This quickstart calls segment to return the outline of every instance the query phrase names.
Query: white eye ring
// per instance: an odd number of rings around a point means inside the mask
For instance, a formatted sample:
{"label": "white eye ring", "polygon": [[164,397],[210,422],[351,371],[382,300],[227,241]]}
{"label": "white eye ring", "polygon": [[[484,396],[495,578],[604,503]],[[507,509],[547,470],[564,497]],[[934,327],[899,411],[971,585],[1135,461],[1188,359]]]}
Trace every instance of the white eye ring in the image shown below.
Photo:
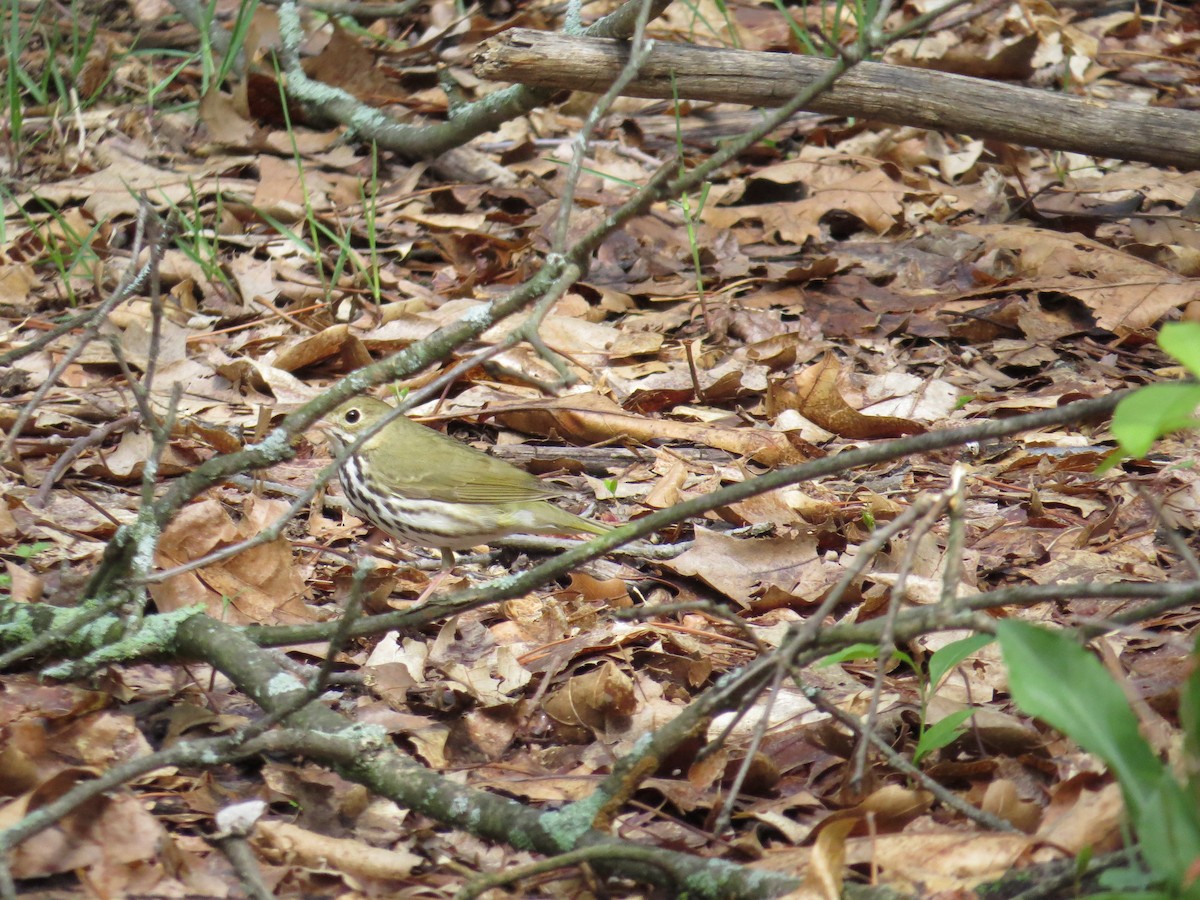
{"label": "white eye ring", "polygon": [[353,425],[360,419],[360,410],[356,409],[350,409],[345,415],[345,419],[347,423]]}

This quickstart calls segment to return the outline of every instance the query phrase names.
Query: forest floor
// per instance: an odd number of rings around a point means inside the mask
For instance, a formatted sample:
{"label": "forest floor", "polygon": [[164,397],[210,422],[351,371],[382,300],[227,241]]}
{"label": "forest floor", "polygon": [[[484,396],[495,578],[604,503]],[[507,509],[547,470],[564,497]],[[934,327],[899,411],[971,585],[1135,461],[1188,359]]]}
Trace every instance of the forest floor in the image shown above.
{"label": "forest floor", "polygon": [[[539,333],[577,379],[564,387],[542,353],[524,343],[476,365],[413,415],[569,487],[573,509],[615,526],[766,471],[907,435],[1037,411],[1174,376],[1178,368],[1154,343],[1163,320],[1200,318],[1200,174],[1028,149],[904,127],[801,113],[718,173],[702,191],[655,207],[608,238],[585,276],[550,310]],[[153,438],[139,423],[128,383],[147,377],[150,402],[162,414],[178,384],[177,425],[156,469],[161,488],[215,454],[236,449],[347,373],[464,318],[536,272],[550,244],[563,177],[591,97],[557,101],[472,142],[515,177],[510,185],[449,183],[435,169],[344,140],[344,130],[284,119],[269,65],[220,89],[192,30],[161,0],[107,6],[7,3],[9,85],[0,244],[0,352],[19,346],[108,297],[128,267],[141,194],[177,227],[160,265],[161,318],[145,291],[115,306],[96,341],[58,370],[80,338],[72,331],[0,372],[4,435],[36,400],[0,481],[1,587],[9,602],[71,605],[119,527],[136,521]],[[733,503],[654,535],[662,553],[608,556],[539,591],[419,628],[353,640],[338,652],[334,708],[354,722],[381,726],[412,759],[457,781],[547,809],[586,797],[618,759],[723,675],[773,649],[832,592],[873,533],[921,498],[956,489],[951,512],[896,534],[839,597],[828,623],[869,623],[893,607],[938,603],[948,570],[960,597],[1024,585],[1171,580],[1185,563],[1165,535],[1200,530],[1195,433],[1164,438],[1147,458],[1095,474],[1115,444],[1102,421],[892,460]],[[1015,708],[997,644],[977,648],[939,684],[928,684],[927,658],[965,633],[941,630],[904,644],[882,667],[866,646],[804,671],[830,705],[870,719],[876,733],[909,760],[927,727],[968,708],[974,716],[916,763],[932,779],[1020,830],[1002,834],[974,826],[873,752],[856,765],[857,738],[790,683],[708,728],[719,749],[681,758],[642,783],[611,830],[635,842],[806,876],[816,855],[845,853],[836,877],[955,897],[1016,867],[1121,845],[1120,791],[1097,758]],[[20,846],[9,862],[26,889],[69,894],[239,896],[229,860],[208,841],[217,809],[253,797],[269,804],[252,840],[271,891],[312,896],[450,896],[474,876],[535,859],[403,808],[309,762],[269,756],[252,763],[156,770]],[[4,674],[0,696],[5,827],[75,782],[183,739],[231,733],[259,711],[208,664],[158,662],[108,666],[86,679],[47,681],[33,665]],[[1192,54],[1200,20],[1191,8],[1073,10],[1038,2],[982,7],[952,28],[893,46],[886,58],[1110,101],[1194,108],[1200,76]],[[470,98],[492,89],[469,70],[470,47],[509,26],[555,28],[551,4],[432,0],[407,16],[336,31],[311,21],[313,72],[399,117],[445,115],[436,61]],[[339,615],[366,525],[339,505],[336,485],[276,542],[149,586],[159,614],[198,604],[233,626],[322,624]],[[601,123],[574,198],[573,232],[597,224],[680,147],[692,162],[754,124],[760,113],[733,106],[620,99]],[[289,462],[212,489],[180,511],[156,549],[161,571],[260,532],[329,464],[330,451],[314,428]],[[1102,635],[1092,646],[1130,696],[1151,746],[1165,752],[1181,737],[1176,708],[1199,613],[1190,605]],[[796,52],[794,32],[774,5],[674,4],[650,29],[658,39]],[[384,546],[363,605],[367,615],[410,608],[437,568],[436,553]],[[1058,627],[1107,620],[1140,600],[1045,601],[994,613]],[[527,567],[547,550],[522,541],[462,557],[444,591]],[[518,897],[598,895],[586,867],[533,876],[512,889]],[[727,827],[713,833],[748,747],[752,752]],[[257,10],[248,42],[267,47],[275,13]],[[452,366],[453,359],[394,386],[393,400]],[[461,355],[498,343],[515,323],[504,321]],[[292,660],[319,664],[325,644],[290,648]],[[230,23],[239,5],[220,0],[216,22]],[[836,9],[809,7],[831,29]],[[367,864],[351,848],[387,851]]]}

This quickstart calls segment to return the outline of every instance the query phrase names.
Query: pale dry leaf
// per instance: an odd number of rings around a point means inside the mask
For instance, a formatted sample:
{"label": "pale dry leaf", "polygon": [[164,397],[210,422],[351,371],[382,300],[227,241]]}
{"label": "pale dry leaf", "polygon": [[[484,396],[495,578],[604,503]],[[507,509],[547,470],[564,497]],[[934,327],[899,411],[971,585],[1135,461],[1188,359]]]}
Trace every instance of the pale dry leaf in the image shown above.
{"label": "pale dry leaf", "polygon": [[936,891],[968,891],[980,883],[1001,878],[1034,845],[1033,839],[1024,835],[998,834],[972,834],[948,828],[940,831],[925,830],[895,834],[883,834],[852,838],[847,842],[846,865],[868,864],[875,867],[893,887],[916,891],[923,895]]}
{"label": "pale dry leaf", "polygon": [[337,838],[313,832],[285,822],[261,821],[252,838],[252,843],[270,859],[282,864],[298,865],[319,870],[331,870],[349,875],[394,880],[407,878],[416,867],[425,863],[425,858],[402,848],[378,848],[369,846],[357,839]]}
{"label": "pale dry leaf", "polygon": [[840,567],[828,561],[818,552],[816,535],[807,534],[762,538],[735,538],[697,527],[693,546],[676,558],[663,562],[664,566],[682,575],[698,577],[743,607],[749,607],[756,596],[771,586],[806,603],[816,603],[841,575]]}

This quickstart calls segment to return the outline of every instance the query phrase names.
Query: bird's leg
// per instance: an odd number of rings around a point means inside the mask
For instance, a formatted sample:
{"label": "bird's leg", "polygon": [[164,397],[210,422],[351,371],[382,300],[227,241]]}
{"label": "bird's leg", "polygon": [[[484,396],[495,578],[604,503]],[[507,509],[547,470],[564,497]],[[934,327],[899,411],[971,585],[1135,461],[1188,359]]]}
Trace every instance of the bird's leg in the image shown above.
{"label": "bird's leg", "polygon": [[383,543],[389,536],[379,528],[372,526],[371,530],[366,539],[358,542],[355,547],[354,552],[355,557],[359,559],[376,556],[375,551],[380,548]]}
{"label": "bird's leg", "polygon": [[417,598],[414,604],[421,604],[430,596],[451,573],[455,562],[454,552],[446,548],[441,548],[442,566],[438,573],[432,577],[429,583]]}

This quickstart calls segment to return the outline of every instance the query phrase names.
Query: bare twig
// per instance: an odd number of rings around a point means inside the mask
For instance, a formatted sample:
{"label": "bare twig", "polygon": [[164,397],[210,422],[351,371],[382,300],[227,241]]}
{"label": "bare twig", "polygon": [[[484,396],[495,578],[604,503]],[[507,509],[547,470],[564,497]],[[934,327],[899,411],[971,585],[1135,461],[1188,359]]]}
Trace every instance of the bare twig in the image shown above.
{"label": "bare twig", "polygon": [[[359,20],[387,18],[403,18],[429,0],[404,0],[398,3],[364,2],[360,3],[349,0],[345,2],[336,2],[336,0],[301,0],[300,4],[302,8],[330,15],[351,17]],[[278,6],[284,0],[263,0],[267,5]]]}
{"label": "bare twig", "polygon": [[[896,572],[896,579],[891,591],[887,611],[883,619],[883,626],[876,664],[876,670],[867,711],[862,729],[864,734],[873,731],[887,671],[896,649],[895,634],[895,622],[906,599],[907,582],[916,558],[921,538],[931,530],[935,522],[949,502],[949,493],[942,492],[933,499],[932,507],[915,523],[906,548]],[[865,774],[868,742],[861,739],[855,754],[855,763],[851,781],[855,785],[860,785]]]}
{"label": "bare twig", "polygon": [[570,218],[573,210],[575,190],[583,170],[583,162],[595,130],[601,118],[608,112],[627,84],[635,78],[654,43],[645,39],[645,30],[651,10],[650,0],[641,0],[634,26],[633,34],[628,46],[630,58],[618,76],[603,95],[597,100],[573,141],[573,151],[560,201],[551,252],[561,256],[567,253]]}
{"label": "bare twig", "polygon": [[813,686],[801,682],[799,686],[805,695],[815,706],[839,721],[862,739],[870,743],[894,770],[917,782],[947,807],[955,810],[970,820],[992,830],[1004,833],[1019,832],[1010,822],[971,805],[952,791],[944,787],[895,750],[872,728],[867,728],[861,719],[843,710],[825,696],[824,692]]}
{"label": "bare twig", "polygon": [[50,492],[58,481],[63,477],[72,464],[88,449],[101,445],[112,434],[138,421],[138,414],[127,414],[104,424],[75,440],[59,457],[50,471],[43,479],[36,494],[28,503],[37,508],[44,508],[48,500]]}
{"label": "bare twig", "polygon": [[455,900],[474,900],[490,890],[513,884],[523,879],[550,872],[594,862],[618,859],[632,860],[651,865],[660,865],[661,857],[651,849],[632,846],[616,847],[601,845],[583,848],[511,868],[493,875],[480,876],[465,885],[455,896]]}
{"label": "bare twig", "polygon": [[252,900],[270,900],[275,896],[263,882],[254,850],[243,835],[228,835],[212,839],[211,842],[221,851],[237,874],[241,887]]}
{"label": "bare twig", "polygon": [[787,672],[786,667],[780,666],[776,670],[772,681],[762,691],[766,698],[760,710],[756,710],[760,717],[753,728],[751,739],[741,763],[729,787],[727,796],[715,820],[713,827],[713,834],[722,834],[729,825],[743,784],[752,767],[763,740],[770,727],[772,710]]}
{"label": "bare twig", "polygon": [[[480,587],[429,601],[419,608],[363,618],[356,627],[355,634],[375,633],[401,627],[418,626],[477,606],[518,596],[616,548],[672,524],[772,490],[911,455],[1063,423],[1083,421],[1112,410],[1128,392],[1117,393],[1006,419],[994,419],[959,428],[931,432],[881,444],[863,447],[793,466],[785,467],[653,513],[589,541],[527,571],[497,579]],[[251,633],[267,644],[324,640],[324,626],[281,626],[251,629]]]}
{"label": "bare twig", "polygon": [[[0,459],[7,459],[13,451],[15,442],[39,404],[56,384],[64,371],[79,357],[90,342],[95,339],[111,310],[137,290],[149,274],[156,270],[166,249],[164,241],[151,242],[149,260],[140,268],[130,267],[121,282],[111,295],[90,314],[83,334],[53,367],[18,414],[11,430],[0,449]],[[144,196],[139,203],[137,237],[134,244],[132,258],[136,260],[141,251],[140,238],[148,222],[155,214],[148,200]]]}
{"label": "bare twig", "polygon": [[148,773],[171,766],[212,765],[214,761],[234,761],[267,752],[293,752],[320,744],[323,736],[303,730],[278,730],[247,740],[238,735],[190,741],[115,765],[93,779],[80,781],[74,787],[28,814],[18,822],[0,832],[0,859],[21,842],[47,828],[87,802]]}
{"label": "bare twig", "polygon": [[962,558],[965,536],[965,468],[957,462],[951,470],[946,507],[948,522],[948,528],[940,603],[945,607],[951,608],[956,600],[961,579]]}
{"label": "bare twig", "polygon": [[1136,491],[1141,500],[1149,506],[1158,522],[1167,540],[1196,579],[1200,579],[1200,561],[1181,534],[1171,525],[1165,515],[1161,502],[1151,493],[1138,484]]}

